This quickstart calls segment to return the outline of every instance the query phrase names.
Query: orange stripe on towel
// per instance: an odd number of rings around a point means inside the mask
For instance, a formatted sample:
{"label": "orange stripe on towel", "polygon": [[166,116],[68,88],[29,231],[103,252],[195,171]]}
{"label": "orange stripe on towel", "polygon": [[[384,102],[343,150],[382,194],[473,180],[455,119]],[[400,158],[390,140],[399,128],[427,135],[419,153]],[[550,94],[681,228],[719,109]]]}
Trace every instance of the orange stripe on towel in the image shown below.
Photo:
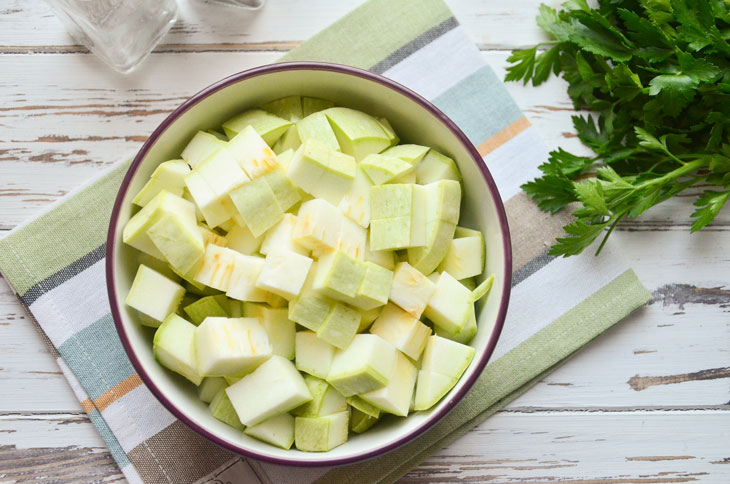
{"label": "orange stripe on towel", "polygon": [[136,374],[133,375],[115,385],[104,393],[93,402],[96,408],[101,412],[111,405],[112,403],[142,384],[140,377]]}
{"label": "orange stripe on towel", "polygon": [[530,123],[526,117],[522,117],[496,134],[486,141],[478,146],[477,149],[481,156],[483,157],[490,153],[530,127]]}

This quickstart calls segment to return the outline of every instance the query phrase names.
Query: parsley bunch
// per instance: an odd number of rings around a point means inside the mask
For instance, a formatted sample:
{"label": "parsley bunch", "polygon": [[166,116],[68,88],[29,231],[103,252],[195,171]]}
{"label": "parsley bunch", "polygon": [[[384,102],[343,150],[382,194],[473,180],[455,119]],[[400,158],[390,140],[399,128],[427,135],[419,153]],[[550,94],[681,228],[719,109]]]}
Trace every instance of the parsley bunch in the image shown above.
{"label": "parsley bunch", "polygon": [[705,188],[694,203],[697,208],[693,215],[692,232],[698,231],[713,220],[730,196],[730,5],[729,0],[600,0],[597,8],[588,7],[586,0],[569,0],[561,12],[542,4],[536,22],[554,39],[529,49],[513,51],[505,80],[539,85],[553,73],[561,75],[569,84],[568,91],[576,110],[590,110],[593,114],[573,117],[573,124],[580,140],[596,154],[591,157],[574,155],[562,149],[550,153],[549,160],[539,167],[544,175],[522,186],[543,210],[553,213],[571,204],[575,220],[563,228],[569,236],[557,239],[549,254],[567,256],[579,254],[598,237],[603,236],[598,253],[619,221],[638,216],[651,207],[694,186]]}

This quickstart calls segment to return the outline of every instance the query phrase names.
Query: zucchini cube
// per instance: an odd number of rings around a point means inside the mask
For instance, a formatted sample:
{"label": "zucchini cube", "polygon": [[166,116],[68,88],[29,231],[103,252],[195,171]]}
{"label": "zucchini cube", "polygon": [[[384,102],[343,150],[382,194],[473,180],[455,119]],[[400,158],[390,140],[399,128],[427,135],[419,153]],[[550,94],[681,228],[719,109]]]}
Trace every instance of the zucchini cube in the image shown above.
{"label": "zucchini cube", "polygon": [[425,316],[430,320],[438,327],[449,333],[454,334],[458,333],[466,326],[473,307],[473,302],[472,293],[468,289],[446,272],[442,272],[437,282],[435,289],[424,312]]}
{"label": "zucchini cube", "polygon": [[436,286],[432,281],[412,266],[407,262],[401,262],[396,265],[394,272],[393,281],[389,296],[390,300],[416,319],[420,318],[435,290]]}
{"label": "zucchini cube", "polygon": [[288,177],[300,188],[315,197],[322,198],[335,205],[339,204],[344,195],[348,191],[356,172],[356,164],[354,159],[350,156],[335,150],[323,143],[313,138],[305,140],[295,154],[288,167]]}
{"label": "zucchini cube", "polygon": [[301,291],[313,261],[312,259],[295,252],[282,249],[278,249],[268,253],[265,260],[263,267],[255,285],[259,288],[276,294],[288,300],[294,299]]}
{"label": "zucchini cube", "polygon": [[316,266],[313,278],[313,289],[334,299],[346,302],[351,301],[356,295],[364,279],[367,266],[362,262],[351,257],[342,251],[334,251],[320,257]]}
{"label": "zucchini cube", "polygon": [[207,317],[230,317],[228,309],[229,305],[228,299],[223,295],[216,295],[204,297],[184,307],[183,310],[187,315],[192,323],[197,326],[201,324]]}
{"label": "zucchini cube", "polygon": [[301,200],[301,194],[298,188],[292,182],[281,167],[278,167],[262,176],[271,189],[282,211],[287,211],[293,206]]}
{"label": "zucchini cube", "polygon": [[318,112],[334,107],[334,103],[331,101],[318,98],[310,97],[302,97],[302,114],[304,118],[314,113]]}
{"label": "zucchini cube", "polygon": [[169,213],[164,215],[153,225],[147,231],[147,235],[157,249],[161,253],[172,268],[181,273],[186,274],[197,271],[202,261],[205,250],[205,246],[201,230],[196,224],[195,219],[187,214],[183,216],[173,213]]}
{"label": "zucchini cube", "polygon": [[217,196],[215,192],[205,180],[197,171],[193,171],[185,177],[185,183],[187,188],[197,207],[200,211],[209,227],[214,228],[224,223],[230,219],[231,215],[225,203]]}
{"label": "zucchini cube", "polygon": [[143,319],[142,323],[149,326],[157,326],[171,314],[175,313],[185,293],[185,289],[177,283],[144,265],[140,265],[136,274],[129,293],[125,301],[127,305],[138,311],[143,315],[149,317]]}
{"label": "zucchini cube", "polygon": [[275,195],[270,186],[264,178],[257,178],[243,185],[230,193],[230,198],[236,210],[255,238],[262,235],[269,229],[278,223],[283,217],[283,211],[279,205]]}
{"label": "zucchini cube", "polygon": [[458,379],[432,371],[420,370],[418,373],[416,388],[414,405],[413,406],[414,410],[426,410],[430,408],[440,401],[448,391],[456,385]]}
{"label": "zucchini cube", "polygon": [[394,156],[389,156],[385,154],[370,154],[361,161],[359,165],[365,172],[372,181],[374,185],[381,185],[392,181],[414,170],[413,165],[401,159]]}
{"label": "zucchini cube", "polygon": [[198,369],[200,376],[240,376],[248,373],[265,361],[272,355],[272,350],[265,331],[256,318],[230,318],[208,317],[196,328],[195,341]]}
{"label": "zucchini cube", "polygon": [[439,220],[433,220],[427,224],[426,230],[427,234],[427,242],[425,246],[421,247],[412,247],[408,249],[408,262],[414,267],[425,274],[430,274],[437,268],[448,252],[449,248],[456,226],[452,223]]}
{"label": "zucchini cube", "polygon": [[387,119],[383,117],[378,117],[380,118],[376,118],[379,124],[386,134],[386,135],[390,141],[390,146],[394,146],[398,144],[400,140],[395,131],[390,123]]}
{"label": "zucchini cube", "polygon": [[367,243],[367,230],[363,228],[348,218],[341,216],[341,225],[334,250],[341,250],[353,258],[360,261],[364,259]]}
{"label": "zucchini cube", "polygon": [[457,182],[453,180],[442,180],[425,186],[428,191],[427,198],[427,212],[429,215],[428,222],[435,220],[440,220],[454,224],[457,224],[460,216],[461,192],[461,185]]}
{"label": "zucchini cube", "polygon": [[208,377],[203,379],[201,383],[198,387],[198,395],[200,400],[205,403],[211,403],[215,396],[228,385],[225,379],[221,377]]}
{"label": "zucchini cube", "polygon": [[390,219],[398,217],[411,217],[413,198],[413,185],[407,184],[387,184],[385,185],[375,185],[371,187],[370,199],[371,205],[371,220],[386,219]]}
{"label": "zucchini cube", "polygon": [[297,222],[293,234],[293,240],[309,250],[335,250],[341,233],[343,216],[335,206],[322,199],[314,199],[302,203],[297,216]]}
{"label": "zucchini cube", "polygon": [[197,166],[195,170],[203,179],[212,190],[218,199],[223,199],[230,194],[230,192],[249,181],[249,178],[240,166],[239,166],[227,146],[212,155]]}
{"label": "zucchini cube", "polygon": [[336,350],[335,347],[317,337],[316,333],[309,331],[298,331],[295,337],[295,358],[296,368],[301,371],[319,378],[327,378],[334,356]]}
{"label": "zucchini cube", "polygon": [[340,107],[335,107],[323,111],[329,120],[338,142],[343,152],[354,157],[359,162],[371,153],[379,153],[390,146],[391,140],[382,127],[378,120],[365,113],[348,108]]}
{"label": "zucchini cube", "polygon": [[307,417],[316,417],[329,415],[347,410],[347,403],[344,397],[337,392],[334,388],[325,381],[319,378],[309,375],[305,375],[304,379],[312,395],[313,399],[309,402],[291,411],[294,416]]}
{"label": "zucchini cube", "polygon": [[[203,241],[204,246],[208,247],[207,246],[211,244],[216,245],[222,247],[228,247],[228,242],[227,238],[211,230],[207,227],[203,225],[198,225],[198,228],[201,234]],[[231,225],[236,225],[231,221],[229,221]]]}
{"label": "zucchini cube", "polygon": [[253,302],[268,302],[271,296],[264,290],[257,287],[256,283],[265,265],[265,260],[261,257],[251,255],[235,254],[233,264],[233,268],[227,288],[226,295],[234,300]]}
{"label": "zucchini cube", "polygon": [[459,280],[479,275],[483,272],[484,268],[485,251],[484,240],[480,233],[480,237],[470,237],[456,238],[451,241],[446,255],[440,264],[438,268],[440,272],[447,272],[455,278]]}
{"label": "zucchini cube", "polygon": [[346,348],[350,344],[357,333],[361,320],[361,316],[360,312],[341,303],[336,303],[327,318],[322,323],[317,330],[317,336],[321,339],[340,349]]}
{"label": "zucchini cube", "polygon": [[475,351],[473,347],[450,340],[433,334],[428,341],[423,356],[421,367],[422,370],[436,372],[457,380],[461,377],[471,362],[473,358]]}
{"label": "zucchini cube", "polygon": [[205,249],[203,260],[201,265],[194,277],[194,281],[204,285],[224,292],[228,291],[231,280],[239,254],[235,251],[228,248],[221,247],[214,245],[208,245]]}
{"label": "zucchini cube", "polygon": [[358,334],[347,348],[336,352],[326,380],[345,397],[364,393],[381,388],[387,385],[394,368],[397,350],[392,345],[376,335],[370,334]]}
{"label": "zucchini cube", "polygon": [[417,165],[426,155],[430,150],[430,148],[425,146],[413,144],[400,144],[402,145],[393,146],[385,150],[382,154],[386,156],[396,157],[408,163],[413,166]]}
{"label": "zucchini cube", "polygon": [[252,181],[272,171],[280,166],[273,151],[266,142],[257,132],[253,127],[247,126],[230,140],[228,146],[229,150],[239,165],[246,173]]}
{"label": "zucchini cube", "polygon": [[443,337],[462,344],[468,344],[472,339],[478,330],[476,321],[475,310],[473,306],[472,306],[467,323],[458,333],[453,334],[449,333],[438,327],[436,327],[436,335]]}
{"label": "zucchini cube", "polygon": [[428,210],[428,193],[427,188],[419,185],[413,185],[413,201],[411,217],[410,247],[418,247],[427,245],[428,240],[427,236]]}
{"label": "zucchini cube", "polygon": [[413,360],[418,360],[431,334],[431,329],[420,321],[393,304],[387,304],[370,328],[370,332],[379,336],[390,343]]}
{"label": "zucchini cube", "polygon": [[450,158],[440,153],[432,148],[421,161],[415,169],[417,184],[426,185],[442,180],[450,180],[461,181],[461,175],[454,161]]}
{"label": "zucchini cube", "polygon": [[368,228],[370,223],[370,189],[372,182],[365,172],[358,166],[354,179],[348,190],[343,197],[338,207],[344,215],[364,228]]}
{"label": "zucchini cube", "polygon": [[247,255],[251,255],[257,252],[261,246],[264,236],[254,237],[250,230],[244,225],[239,225],[234,223],[231,229],[226,235],[227,247],[240,253]]}
{"label": "zucchini cube", "polygon": [[295,426],[294,417],[286,412],[282,414],[272,417],[258,424],[248,427],[244,430],[244,434],[248,435],[262,441],[287,450],[291,448],[295,438]]}
{"label": "zucchini cube", "polygon": [[187,163],[194,168],[213,154],[220,149],[227,146],[227,142],[220,139],[214,135],[203,131],[198,131],[187,145],[182,152],[181,157]]}
{"label": "zucchini cube", "polygon": [[289,303],[288,317],[293,321],[313,331],[317,331],[321,325],[333,309],[335,302],[328,298],[313,292],[305,292]]}
{"label": "zucchini cube", "polygon": [[295,122],[303,118],[302,109],[302,100],[300,96],[287,96],[267,103],[261,106],[262,109],[283,119]]}
{"label": "zucchini cube", "polygon": [[356,307],[365,311],[372,310],[378,307],[385,305],[388,301],[389,296],[394,277],[393,272],[370,261],[364,263],[365,269],[365,273],[362,281],[355,295],[354,299],[351,303]]}
{"label": "zucchini cube", "polygon": [[361,394],[359,398],[377,407],[383,411],[398,416],[407,416],[408,414],[416,382],[418,371],[408,358],[399,352],[396,352],[396,359],[393,371],[387,385],[382,388]]}
{"label": "zucchini cube", "polygon": [[169,216],[177,217],[181,220],[195,225],[196,221],[195,214],[195,206],[190,202],[167,191],[163,190],[151,200],[138,212],[130,218],[123,230],[123,241],[133,247],[164,261],[164,256],[149,237],[148,230],[164,217]]}
{"label": "zucchini cube", "polygon": [[194,384],[199,385],[202,379],[197,370],[194,342],[195,329],[194,325],[175,314],[171,314],[164,320],[155,333],[153,341],[153,355],[160,364],[170,370],[181,375]]}
{"label": "zucchini cube", "polygon": [[374,417],[363,412],[353,407],[351,411],[350,420],[350,430],[356,433],[362,433],[372,428],[379,419],[378,417]]}
{"label": "zucchini cube", "polygon": [[182,160],[171,160],[161,163],[155,170],[150,179],[135,197],[132,201],[132,203],[142,207],[145,205],[161,191],[166,190],[174,195],[182,197],[185,186],[184,181],[184,177],[190,172],[190,168],[186,162]]}
{"label": "zucchini cube", "polygon": [[384,308],[384,306],[380,306],[371,310],[367,310],[362,312],[361,322],[357,333],[361,333],[368,329],[377,318],[380,314]]}
{"label": "zucchini cube", "polygon": [[326,452],[346,442],[348,433],[349,412],[345,411],[330,415],[319,417],[295,417],[295,445],[298,450],[312,452]]}
{"label": "zucchini cube", "polygon": [[209,404],[209,408],[213,417],[238,430],[243,430],[244,426],[241,422],[226,392],[226,388],[222,388]]}
{"label": "zucchini cube", "polygon": [[272,347],[272,353],[291,360],[295,358],[295,341],[296,327],[295,323],[288,318],[288,308],[271,308],[261,305],[259,308],[257,317],[267,334],[270,343]]}
{"label": "zucchini cube", "polygon": [[355,409],[360,411],[368,415],[376,418],[380,416],[380,409],[365,401],[358,396],[352,396],[346,398],[346,402],[355,410]]}
{"label": "zucchini cube", "polygon": [[395,266],[395,252],[391,250],[381,250],[379,251],[371,249],[369,242],[366,242],[366,246],[365,251],[364,260],[372,262],[392,271]]}
{"label": "zucchini cube", "polygon": [[297,133],[300,140],[305,141],[308,139],[315,139],[326,145],[336,151],[340,151],[340,147],[334,132],[330,124],[326,115],[320,111],[309,115],[297,122]]}
{"label": "zucchini cube", "polygon": [[294,241],[293,236],[294,230],[298,219],[296,215],[289,213],[285,213],[281,221],[267,232],[263,237],[263,241],[260,247],[260,252],[265,255],[277,249],[291,251],[305,256],[309,255],[309,251]]}
{"label": "zucchini cube", "polygon": [[394,250],[408,248],[410,244],[411,224],[411,216],[403,216],[386,219],[371,219],[370,228],[370,246],[373,251]]}
{"label": "zucchini cube", "polygon": [[222,127],[229,139],[232,138],[249,126],[253,128],[263,139],[271,147],[289,127],[293,125],[291,121],[284,119],[269,112],[259,109],[253,109],[238,115],[225,122]]}
{"label": "zucchini cube", "polygon": [[278,355],[274,355],[252,372],[226,389],[228,395],[242,423],[247,426],[253,426],[269,418],[289,411],[307,402],[312,400],[312,396],[303,378],[292,362]]}

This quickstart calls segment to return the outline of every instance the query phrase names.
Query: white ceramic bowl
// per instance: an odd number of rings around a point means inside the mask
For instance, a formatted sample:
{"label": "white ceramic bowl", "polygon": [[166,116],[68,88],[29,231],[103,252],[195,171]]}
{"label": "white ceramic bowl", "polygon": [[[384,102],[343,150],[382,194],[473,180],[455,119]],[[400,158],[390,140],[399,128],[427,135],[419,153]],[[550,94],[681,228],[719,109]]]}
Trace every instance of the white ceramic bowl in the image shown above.
{"label": "white ceramic bowl", "polygon": [[[110,305],[119,336],[134,367],[149,389],[167,409],[194,430],[219,445],[237,453],[280,464],[307,466],[345,464],[374,457],[404,444],[428,429],[448,413],[468,391],[485,366],[496,345],[506,314],[511,284],[511,250],[509,232],[503,205],[492,177],[475,148],[460,129],[439,110],[416,93],[379,75],[351,67],[321,63],[306,62],[268,65],[236,74],[206,88],[185,102],[164,120],[145,143],[131,165],[118,193],[111,218],[107,243],[106,266]],[[366,433],[352,436],[345,444],[325,453],[311,453],[280,449],[249,437],[213,418],[191,384],[158,364],[152,354],[152,330],[136,323],[132,312],[124,302],[137,268],[135,250],[121,242],[122,229],[132,214],[131,199],[141,188],[159,163],[176,158],[196,131],[217,128],[227,119],[240,112],[287,95],[304,95],[329,99],[338,104],[388,118],[402,141],[432,146],[456,160],[465,182],[460,224],[479,230],[485,235],[487,251],[486,264],[487,272],[496,274],[496,281],[486,302],[481,302],[477,307],[478,332],[471,344],[476,350],[472,363],[456,386],[432,409],[403,418],[386,418]]]}

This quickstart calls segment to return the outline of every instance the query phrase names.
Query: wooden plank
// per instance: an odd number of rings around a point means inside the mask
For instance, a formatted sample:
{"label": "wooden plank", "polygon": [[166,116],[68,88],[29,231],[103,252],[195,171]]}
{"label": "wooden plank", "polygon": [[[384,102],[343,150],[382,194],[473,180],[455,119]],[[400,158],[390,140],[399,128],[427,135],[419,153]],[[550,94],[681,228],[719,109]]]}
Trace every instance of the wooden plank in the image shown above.
{"label": "wooden plank", "polygon": [[[264,8],[256,13],[213,4],[206,4],[199,0],[179,0],[180,9],[178,22],[163,40],[161,50],[172,50],[187,47],[196,50],[287,50],[297,43],[307,39],[360,4],[363,0],[345,0],[334,2],[323,0],[309,0],[305,3],[294,0],[269,0]],[[478,2],[471,0],[448,0],[447,2],[476,44],[485,49],[502,49],[533,44],[542,40],[543,36],[535,21],[538,3],[533,0],[517,0],[508,3]],[[69,47],[77,44],[65,31],[48,6],[40,2],[29,2],[21,0],[4,0],[0,5],[0,51],[19,53],[34,52],[78,52],[83,50]],[[551,0],[546,3],[558,6],[561,0]]]}
{"label": "wooden plank", "polygon": [[[593,484],[706,482],[726,482],[730,477],[728,450],[730,435],[727,430],[728,411],[607,412],[500,412],[409,473],[401,483],[488,482],[492,483],[525,482],[535,483],[562,482]],[[69,482],[63,480],[75,465],[84,466],[88,476],[104,476],[108,479],[120,478],[93,427],[82,415],[46,415],[38,416],[0,415],[0,478],[22,474],[25,482]],[[37,448],[40,442],[45,448]]]}
{"label": "wooden plank", "polygon": [[[275,61],[279,53],[197,53],[191,57],[175,54],[154,54],[140,71],[125,77],[110,72],[94,57],[77,55],[34,55],[0,56],[0,71],[6,74],[0,84],[0,124],[5,132],[0,144],[0,164],[3,174],[0,178],[0,229],[8,229],[28,218],[40,208],[59,198],[114,162],[133,156],[149,133],[182,101],[205,86],[236,71]],[[574,114],[562,80],[554,79],[537,88],[524,89],[518,82],[506,85],[550,148],[560,146],[581,153],[586,151],[572,134],[570,115]],[[664,207],[651,210],[642,219],[642,227],[674,225],[687,226],[692,207],[690,201],[681,197],[667,203]],[[485,59],[503,77],[507,53],[496,51],[484,52]],[[730,211],[725,210],[717,219],[720,226],[730,225]],[[189,70],[190,59],[206,68]]]}

